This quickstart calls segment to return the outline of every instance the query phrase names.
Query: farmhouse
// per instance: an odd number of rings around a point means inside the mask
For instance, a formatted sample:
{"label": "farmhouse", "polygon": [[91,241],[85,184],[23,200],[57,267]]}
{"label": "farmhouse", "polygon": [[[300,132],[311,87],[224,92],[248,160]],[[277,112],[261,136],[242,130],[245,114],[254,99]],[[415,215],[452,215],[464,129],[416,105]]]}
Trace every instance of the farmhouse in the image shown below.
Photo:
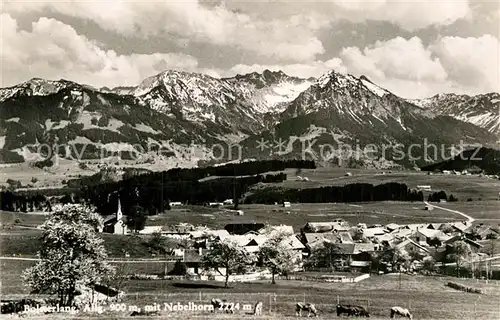
{"label": "farmhouse", "polygon": [[170,206],[173,207],[177,207],[182,206],[182,202],[170,202]]}
{"label": "farmhouse", "polygon": [[417,188],[417,190],[422,191],[432,191],[431,186],[429,185],[418,185]]}
{"label": "farmhouse", "polygon": [[386,233],[383,227],[375,227],[373,228],[362,229],[363,235],[364,237],[369,239],[374,237],[383,235]]}
{"label": "farmhouse", "polygon": [[215,208],[219,207],[223,205],[223,203],[217,202],[209,202],[208,205],[210,207]]}
{"label": "farmhouse", "polygon": [[145,226],[144,229],[139,231],[140,234],[152,234],[157,232],[161,232],[163,231],[163,227],[161,226]]}
{"label": "farmhouse", "polygon": [[415,252],[423,254],[429,254],[429,249],[421,245],[414,241],[409,238],[405,238],[402,242],[398,243],[395,247],[400,249],[404,249],[405,251],[409,253],[411,252]]}
{"label": "farmhouse", "polygon": [[291,207],[291,203],[289,202],[283,202],[283,207]]}
{"label": "farmhouse", "polygon": [[391,224],[386,225],[386,229],[391,232],[399,229],[400,227],[399,225],[394,223],[389,223]]}
{"label": "farmhouse", "polygon": [[260,230],[264,228],[266,226],[262,223],[249,222],[247,223],[232,223],[228,224],[223,228],[228,232],[233,235],[243,235],[247,233],[252,231],[256,233]]}
{"label": "farmhouse", "polygon": [[121,208],[121,203],[119,198],[118,201],[118,205],[117,212],[113,215],[106,216],[104,219],[104,225],[102,231],[102,232],[115,234],[124,235],[128,233],[128,229],[125,222],[126,216],[123,215]]}
{"label": "farmhouse", "polygon": [[268,235],[266,236],[271,237],[278,234],[293,234],[294,232],[293,228],[292,226],[284,225],[280,225],[278,226],[267,226],[264,228],[259,230],[258,233],[264,235]]}
{"label": "farmhouse", "polygon": [[495,239],[500,238],[500,230],[494,228],[490,226],[479,224],[481,225],[477,226],[472,230],[468,230],[467,234],[470,239],[475,238],[479,240],[491,239]]}
{"label": "farmhouse", "polygon": [[342,243],[353,244],[353,240],[348,232],[343,232],[341,233],[304,233],[302,237],[306,245],[311,248],[326,241],[330,243]]}
{"label": "farmhouse", "polygon": [[250,253],[254,253],[258,251],[263,244],[268,240],[268,237],[260,235],[248,234],[244,234],[246,235],[231,235],[227,238],[226,239],[237,244],[242,247],[248,252]]}
{"label": "farmhouse", "polygon": [[307,233],[320,233],[324,232],[341,231],[345,231],[349,230],[349,228],[345,223],[345,222],[337,220],[338,221],[328,222],[309,222],[302,228],[302,232]]}
{"label": "farmhouse", "polygon": [[424,228],[419,228],[416,232],[411,238],[412,240],[420,245],[426,245],[432,240],[436,239],[440,241],[440,242],[444,242],[448,241],[451,237],[439,230],[436,230]]}

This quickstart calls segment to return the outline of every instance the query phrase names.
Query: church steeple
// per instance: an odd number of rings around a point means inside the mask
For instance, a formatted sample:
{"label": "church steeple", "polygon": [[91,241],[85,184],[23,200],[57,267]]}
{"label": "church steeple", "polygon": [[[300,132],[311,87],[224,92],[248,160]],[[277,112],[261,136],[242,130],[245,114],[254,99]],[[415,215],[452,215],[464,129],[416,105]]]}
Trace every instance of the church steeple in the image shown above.
{"label": "church steeple", "polygon": [[116,214],[116,217],[117,221],[121,220],[123,215],[122,213],[121,206],[120,198],[118,198],[118,206]]}

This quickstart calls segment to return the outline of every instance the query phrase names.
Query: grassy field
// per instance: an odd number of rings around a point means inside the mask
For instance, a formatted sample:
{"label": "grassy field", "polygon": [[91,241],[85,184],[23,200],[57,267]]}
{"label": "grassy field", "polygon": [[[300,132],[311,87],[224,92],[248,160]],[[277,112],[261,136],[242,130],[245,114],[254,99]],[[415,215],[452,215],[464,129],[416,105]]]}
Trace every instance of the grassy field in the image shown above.
{"label": "grassy field", "polygon": [[[0,230],[0,256],[34,257],[39,250],[41,245],[40,238],[43,233],[39,230],[16,228],[8,230]],[[128,236],[123,236],[108,234],[99,234],[100,237],[104,239],[104,243],[109,257],[117,257],[122,258],[124,255],[124,251],[128,252],[131,258],[136,258],[143,257],[152,258],[149,252],[147,243],[152,235]]]}
{"label": "grassy field", "polygon": [[0,210],[0,221],[3,226],[8,225],[15,225],[25,227],[36,227],[44,222],[48,214],[44,212],[36,213],[30,213],[12,212],[4,211]]}
{"label": "grassy field", "polygon": [[[170,303],[186,303],[207,304],[213,298],[225,299],[231,302],[239,303],[241,309],[233,315],[217,314],[217,319],[240,319],[248,317],[242,307],[253,304],[257,301],[262,301],[264,305],[262,319],[290,319],[294,317],[294,304],[304,301],[314,303],[320,311],[320,318],[325,319],[337,318],[334,310],[338,299],[341,303],[362,305],[368,308],[374,319],[389,318],[389,308],[396,305],[410,308],[416,319],[498,319],[500,315],[498,303],[500,296],[500,282],[496,281],[487,284],[483,281],[463,279],[459,281],[470,286],[483,289],[486,294],[468,294],[446,287],[445,283],[453,278],[445,278],[403,275],[400,283],[398,275],[374,276],[358,283],[323,283],[279,280],[276,285],[271,285],[267,279],[254,283],[231,283],[229,288],[225,289],[221,283],[213,282],[187,282],[160,280],[153,281],[149,280],[131,280],[126,283],[124,289],[126,296],[123,302],[128,306],[136,306],[143,308],[147,305]],[[2,262],[2,289],[2,293],[7,297],[20,297],[22,285],[20,281],[20,271],[32,264],[22,261],[11,261],[7,264]],[[215,318],[208,312],[191,311],[178,314],[162,312],[162,317],[174,319],[204,319],[208,317]],[[106,319],[121,318],[131,313],[105,313],[91,318]],[[57,318],[53,315],[50,319]]]}
{"label": "grassy field", "polygon": [[[306,177],[311,181],[301,181],[296,176],[296,170],[287,170],[287,180],[282,183],[270,185],[294,188],[312,188],[320,186],[339,185],[339,186],[352,183],[365,183],[378,184],[390,182],[406,183],[410,188],[415,188],[419,185],[431,185],[432,189],[436,191],[444,190],[447,194],[452,194],[464,201],[470,198],[474,200],[496,200],[500,191],[500,180],[489,179],[485,177],[473,176],[463,176],[436,174],[429,175],[425,172],[411,171],[389,171],[361,169],[329,168],[319,168],[315,169],[304,169],[298,175],[302,177]],[[350,172],[353,176],[346,176],[346,172]]]}
{"label": "grassy field", "polygon": [[[6,182],[9,179],[20,181],[23,186],[27,186],[28,184],[32,184],[34,188],[53,187],[63,187],[62,181],[76,178],[79,176],[83,176],[92,175],[98,171],[94,169],[80,169],[77,162],[68,160],[60,159],[58,163],[51,168],[41,169],[33,166],[28,163],[12,164],[0,164],[0,185],[7,185]],[[31,178],[36,178],[37,182],[33,183]]]}
{"label": "grassy field", "polygon": [[494,225],[500,224],[500,201],[493,201],[485,201],[461,202],[457,202],[438,204],[439,206],[451,209],[460,211],[466,213],[471,216],[477,220],[481,223],[486,223]]}
{"label": "grassy field", "polygon": [[308,222],[331,221],[336,218],[341,218],[353,224],[361,222],[369,224],[406,223],[443,222],[461,219],[459,215],[438,209],[431,211],[424,210],[425,204],[418,202],[372,202],[368,203],[345,204],[341,203],[295,203],[289,208],[284,208],[280,206],[255,204],[249,205],[240,205],[239,209],[245,212],[243,216],[238,216],[229,211],[195,206],[189,206],[182,209],[173,208],[161,215],[150,217],[147,225],[158,225],[165,226],[182,222],[187,222],[197,225],[205,225],[212,228],[223,228],[227,223],[244,222],[258,222],[276,225],[284,224],[293,226],[297,232]]}

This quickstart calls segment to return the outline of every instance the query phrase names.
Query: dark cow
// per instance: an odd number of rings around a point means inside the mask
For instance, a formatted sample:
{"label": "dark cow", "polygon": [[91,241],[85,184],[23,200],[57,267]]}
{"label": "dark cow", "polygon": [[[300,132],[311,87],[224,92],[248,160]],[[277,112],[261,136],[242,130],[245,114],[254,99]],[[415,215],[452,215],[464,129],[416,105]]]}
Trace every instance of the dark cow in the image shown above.
{"label": "dark cow", "polygon": [[30,299],[23,299],[21,300],[2,300],[0,304],[1,304],[1,314],[9,314],[23,312],[24,310],[24,306],[27,306],[34,307],[40,304],[42,304],[42,302]]}
{"label": "dark cow", "polygon": [[211,303],[214,309],[213,308],[212,312],[216,312],[218,310],[228,313],[234,313],[234,303],[229,303],[225,300],[217,299],[213,299],[212,298]]}
{"label": "dark cow", "polygon": [[308,303],[297,303],[296,306],[296,316],[302,317],[301,316],[302,311],[308,311],[308,313],[307,317],[308,317],[312,314],[311,313],[317,317],[318,315],[318,311],[315,306],[314,304]]}
{"label": "dark cow", "polygon": [[369,313],[364,307],[360,306],[344,305],[340,304],[336,306],[337,316],[341,316],[343,314],[347,314],[347,316],[359,316],[370,317]]}
{"label": "dark cow", "polygon": [[395,318],[395,315],[398,315],[409,319],[412,320],[412,315],[408,309],[396,306],[391,308],[391,313],[390,318]]}

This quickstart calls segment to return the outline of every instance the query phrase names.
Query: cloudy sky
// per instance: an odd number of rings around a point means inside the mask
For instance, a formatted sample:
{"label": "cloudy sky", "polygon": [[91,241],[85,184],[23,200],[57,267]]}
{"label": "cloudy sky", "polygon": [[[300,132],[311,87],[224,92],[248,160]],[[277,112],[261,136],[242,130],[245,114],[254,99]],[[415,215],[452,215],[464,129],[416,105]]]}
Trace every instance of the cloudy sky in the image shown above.
{"label": "cloudy sky", "polygon": [[217,77],[226,77],[246,72],[281,69],[288,74],[303,77],[317,77],[331,69],[366,77],[397,94],[406,98],[426,97],[442,92],[450,92],[474,94],[500,90],[499,2],[492,0],[481,1],[449,0],[420,1],[416,0],[376,0],[360,2],[348,0],[297,1],[289,0],[220,1],[192,0],[178,1],[164,0],[134,1],[126,0],[44,1],[4,0],[1,10],[1,87],[13,85],[35,77],[58,80],[62,78],[101,87],[136,85],[144,78],[168,69],[202,72]]}

